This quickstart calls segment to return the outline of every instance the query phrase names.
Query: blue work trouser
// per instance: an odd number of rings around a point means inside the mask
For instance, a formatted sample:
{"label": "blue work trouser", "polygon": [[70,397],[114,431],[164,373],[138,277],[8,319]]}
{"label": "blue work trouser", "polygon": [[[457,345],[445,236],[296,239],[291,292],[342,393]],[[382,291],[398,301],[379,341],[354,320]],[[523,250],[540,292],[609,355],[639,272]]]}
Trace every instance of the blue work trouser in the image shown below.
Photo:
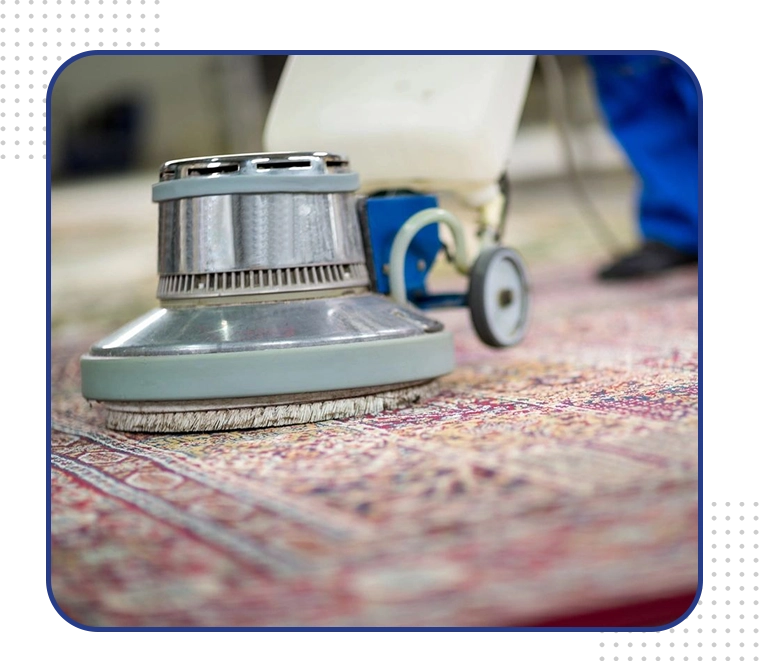
{"label": "blue work trouser", "polygon": [[638,203],[638,214],[640,231],[644,239],[658,241],[690,254],[697,254],[698,245],[699,199],[698,132],[698,95],[695,85],[688,72],[676,62],[659,55],[591,55],[588,59],[594,73],[599,102],[611,130],[640,178],[641,188]]}

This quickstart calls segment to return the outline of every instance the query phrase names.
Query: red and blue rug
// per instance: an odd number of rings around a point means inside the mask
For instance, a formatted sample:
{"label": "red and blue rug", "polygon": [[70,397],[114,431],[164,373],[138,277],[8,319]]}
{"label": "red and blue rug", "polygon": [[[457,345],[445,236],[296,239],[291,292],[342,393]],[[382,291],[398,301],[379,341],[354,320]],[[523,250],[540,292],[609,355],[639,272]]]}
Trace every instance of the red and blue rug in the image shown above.
{"label": "red and blue rug", "polygon": [[[100,410],[90,407],[79,395],[78,358],[98,336],[53,341],[52,508],[52,588],[59,608],[75,621],[91,627],[425,627],[520,626],[553,622],[588,626],[666,623],[683,612],[698,580],[698,280],[695,269],[631,285],[600,285],[586,267],[562,267],[538,271],[533,277],[533,320],[525,343],[508,351],[491,350],[477,341],[464,310],[445,312],[440,318],[456,333],[458,368],[441,382],[441,392],[420,406],[376,416],[255,431],[184,435],[125,434],[104,429]],[[679,604],[653,622],[641,617],[609,622],[602,613],[629,612],[631,604]]]}

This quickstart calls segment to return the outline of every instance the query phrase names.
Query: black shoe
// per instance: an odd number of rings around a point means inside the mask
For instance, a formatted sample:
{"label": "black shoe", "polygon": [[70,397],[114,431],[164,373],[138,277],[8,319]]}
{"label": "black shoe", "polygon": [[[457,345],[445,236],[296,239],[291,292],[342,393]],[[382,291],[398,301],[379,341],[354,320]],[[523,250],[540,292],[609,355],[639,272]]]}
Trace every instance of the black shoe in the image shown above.
{"label": "black shoe", "polygon": [[615,262],[599,271],[597,275],[601,280],[621,280],[641,278],[656,275],[684,265],[697,263],[698,259],[697,255],[692,255],[658,242],[648,241],[635,251],[624,256]]}

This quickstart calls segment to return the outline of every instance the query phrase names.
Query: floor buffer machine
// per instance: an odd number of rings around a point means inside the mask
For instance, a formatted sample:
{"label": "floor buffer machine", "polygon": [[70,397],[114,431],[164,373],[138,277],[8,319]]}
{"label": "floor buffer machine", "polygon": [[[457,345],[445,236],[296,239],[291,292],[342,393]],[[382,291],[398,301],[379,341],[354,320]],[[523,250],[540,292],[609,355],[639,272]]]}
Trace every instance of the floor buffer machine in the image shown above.
{"label": "floor buffer machine", "polygon": [[[513,142],[533,64],[530,56],[293,56],[288,59],[268,117],[264,140],[271,151],[174,160],[163,164],[151,194],[158,207],[158,307],[94,344],[81,360],[82,394],[105,408],[107,426],[119,430],[180,433],[275,426],[362,415],[417,403],[434,390],[433,381],[454,369],[453,338],[440,322],[424,313],[439,307],[468,306],[476,333],[488,346],[510,347],[522,340],[528,319],[529,297],[525,265],[516,251],[502,244],[506,205],[505,167]],[[439,205],[437,192],[453,193],[479,212],[478,253],[470,258],[462,223]],[[434,261],[443,254],[469,280],[466,291],[450,294],[429,294],[426,283]],[[441,241],[441,226],[452,236],[452,247]],[[304,147],[318,145],[330,151],[303,151]]]}

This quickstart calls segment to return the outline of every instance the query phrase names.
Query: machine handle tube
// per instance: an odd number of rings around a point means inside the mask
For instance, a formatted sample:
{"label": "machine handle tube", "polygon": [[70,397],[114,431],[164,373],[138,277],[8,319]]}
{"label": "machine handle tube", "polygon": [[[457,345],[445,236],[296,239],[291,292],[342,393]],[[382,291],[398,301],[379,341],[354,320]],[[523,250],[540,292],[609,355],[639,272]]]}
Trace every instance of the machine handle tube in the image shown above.
{"label": "machine handle tube", "polygon": [[416,234],[424,227],[433,223],[443,223],[451,230],[454,241],[454,265],[459,272],[465,275],[469,274],[469,265],[466,250],[466,243],[463,227],[458,219],[452,214],[444,209],[435,208],[421,210],[410,217],[403,225],[394,238],[391,249],[389,268],[389,277],[390,295],[397,302],[404,305],[407,301],[407,294],[404,273],[405,260],[407,251]]}

